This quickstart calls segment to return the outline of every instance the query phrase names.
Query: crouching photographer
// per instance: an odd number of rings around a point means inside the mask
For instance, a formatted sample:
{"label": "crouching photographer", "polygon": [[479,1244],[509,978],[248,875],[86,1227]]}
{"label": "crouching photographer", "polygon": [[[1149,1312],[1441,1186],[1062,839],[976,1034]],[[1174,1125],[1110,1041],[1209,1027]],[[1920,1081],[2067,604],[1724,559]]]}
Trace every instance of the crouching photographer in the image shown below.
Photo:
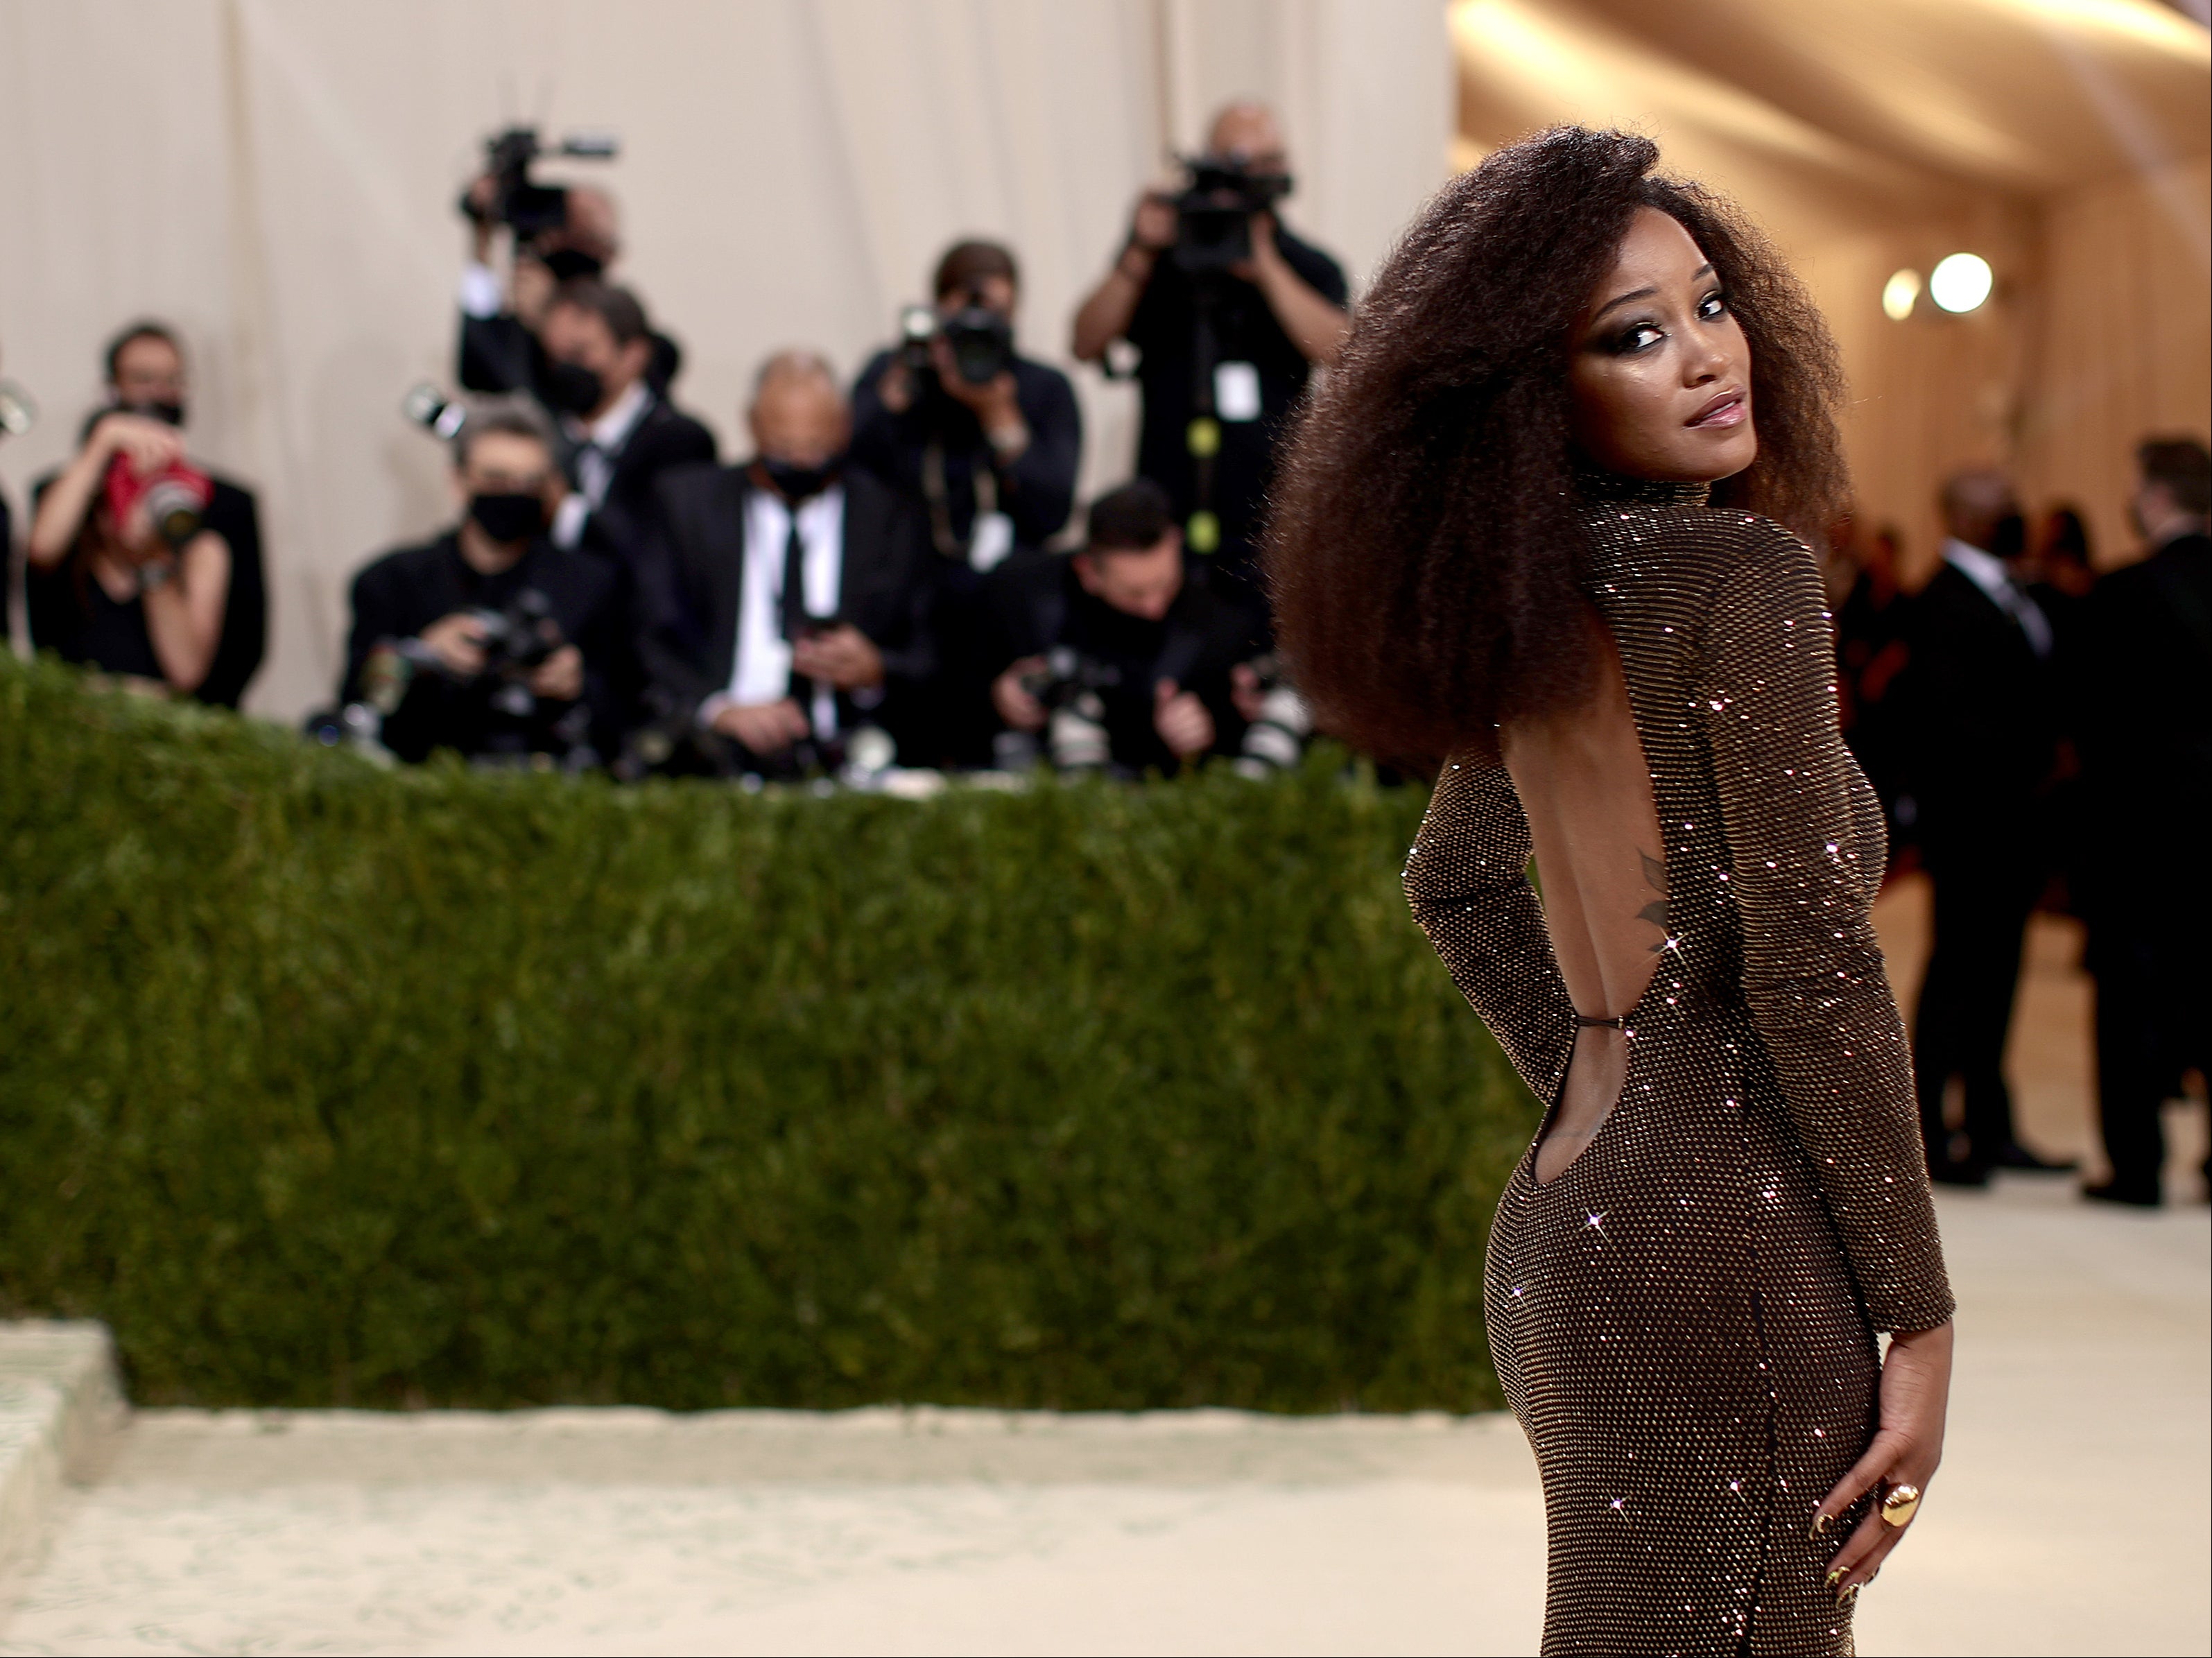
{"label": "crouching photographer", "polygon": [[1140,478],[1102,497],[1091,507],[1085,549],[1070,557],[1023,561],[994,576],[991,598],[1000,635],[992,701],[1004,727],[995,745],[998,762],[1006,769],[1024,769],[1042,759],[1063,772],[1101,771],[1124,777],[1174,774],[1206,756],[1241,753],[1248,720],[1238,705],[1259,688],[1256,678],[1238,676],[1244,638],[1243,619],[1236,609],[1186,576],[1182,537],[1168,494],[1158,485]]}
{"label": "crouching photographer", "polygon": [[621,573],[605,560],[552,545],[546,531],[566,488],[554,463],[554,436],[544,416],[529,403],[507,398],[471,406],[454,436],[455,495],[465,513],[459,525],[425,545],[393,551],[367,566],[355,580],[341,729],[415,762],[443,748],[478,762],[588,768],[612,755],[621,735],[620,688],[631,682],[627,593]]}

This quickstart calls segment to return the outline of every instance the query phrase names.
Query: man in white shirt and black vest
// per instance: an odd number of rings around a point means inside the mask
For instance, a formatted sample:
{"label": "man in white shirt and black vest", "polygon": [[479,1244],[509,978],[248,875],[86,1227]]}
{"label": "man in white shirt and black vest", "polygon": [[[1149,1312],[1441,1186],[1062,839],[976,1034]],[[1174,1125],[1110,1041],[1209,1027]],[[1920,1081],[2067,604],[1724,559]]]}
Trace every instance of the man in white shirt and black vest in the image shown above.
{"label": "man in white shirt and black vest", "polygon": [[648,705],[664,730],[682,734],[676,768],[773,776],[834,767],[847,737],[865,724],[900,737],[904,716],[934,664],[927,621],[930,544],[920,509],[870,475],[842,465],[852,428],[849,407],[828,363],[811,353],[788,351],[771,358],[760,372],[748,419],[757,452],[743,465],[686,467],[663,477],[657,489],[652,586],[659,591],[641,641],[649,680]]}

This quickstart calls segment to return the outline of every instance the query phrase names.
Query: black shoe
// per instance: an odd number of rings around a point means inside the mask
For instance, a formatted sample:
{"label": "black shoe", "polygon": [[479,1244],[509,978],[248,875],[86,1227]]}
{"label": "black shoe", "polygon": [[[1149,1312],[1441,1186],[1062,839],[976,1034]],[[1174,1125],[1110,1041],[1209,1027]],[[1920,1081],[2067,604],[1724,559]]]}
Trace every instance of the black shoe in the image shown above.
{"label": "black shoe", "polygon": [[2156,1187],[2121,1184],[2114,1180],[2097,1184],[2085,1184],[2081,1189],[2082,1198],[2094,1201],[2136,1207],[2154,1208],[2161,1206],[2163,1197]]}
{"label": "black shoe", "polygon": [[1990,1181],[1988,1166],[1977,1162],[1943,1158],[1930,1160],[1929,1166],[1929,1179],[1935,1183],[1964,1187],[1985,1187]]}
{"label": "black shoe", "polygon": [[1994,1167],[2014,1171],[2036,1173],[2069,1173],[2075,1171],[2079,1164],[2074,1159],[2063,1162],[2047,1160],[2015,1141],[2009,1141],[1999,1150],[1993,1161]]}

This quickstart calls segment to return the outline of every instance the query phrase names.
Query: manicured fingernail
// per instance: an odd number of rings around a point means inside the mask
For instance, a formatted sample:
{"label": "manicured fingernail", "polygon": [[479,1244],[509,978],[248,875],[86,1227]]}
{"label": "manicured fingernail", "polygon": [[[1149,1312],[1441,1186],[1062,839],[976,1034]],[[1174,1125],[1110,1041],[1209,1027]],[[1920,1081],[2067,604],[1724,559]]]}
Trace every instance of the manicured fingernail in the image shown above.
{"label": "manicured fingernail", "polygon": [[1850,1606],[1854,1602],[1860,1586],[1856,1583],[1842,1589],[1836,1595],[1836,1604],[1839,1608]]}
{"label": "manicured fingernail", "polygon": [[1830,1570],[1826,1577],[1826,1586],[1832,1592],[1837,1590],[1845,1573],[1846,1569],[1837,1567]]}
{"label": "manicured fingernail", "polygon": [[1811,1539],[1817,1540],[1826,1535],[1833,1524],[1832,1516],[1824,1513],[1816,1515],[1811,1524],[1808,1534]]}

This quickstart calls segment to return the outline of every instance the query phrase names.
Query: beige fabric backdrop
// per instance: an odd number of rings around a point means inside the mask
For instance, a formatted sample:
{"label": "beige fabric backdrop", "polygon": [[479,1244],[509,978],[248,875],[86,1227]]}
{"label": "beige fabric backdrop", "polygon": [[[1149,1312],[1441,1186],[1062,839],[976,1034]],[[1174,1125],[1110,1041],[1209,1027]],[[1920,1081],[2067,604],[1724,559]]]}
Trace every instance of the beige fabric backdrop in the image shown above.
{"label": "beige fabric backdrop", "polygon": [[[1301,181],[1289,217],[1364,274],[1444,173],[1452,125],[1452,61],[1438,0],[0,0],[0,356],[45,408],[35,432],[0,446],[0,480],[21,513],[32,476],[60,460],[97,391],[97,347],[124,319],[149,313],[179,323],[193,355],[195,450],[260,488],[272,584],[272,650],[248,706],[289,719],[327,695],[336,676],[349,575],[372,552],[430,531],[450,513],[441,451],[396,412],[409,384],[450,379],[454,289],[465,240],[452,204],[485,131],[510,118],[617,131],[624,154],[602,177],[622,199],[629,249],[623,270],[688,353],[678,395],[732,445],[750,367],[776,345],[814,344],[849,370],[884,337],[944,244],[967,232],[1005,236],[1025,261],[1024,347],[1062,363],[1073,304],[1111,256],[1134,191],[1199,137],[1207,110],[1240,91],[1270,98],[1284,109]],[[1133,394],[1085,370],[1087,489],[1125,474],[1133,446]]]}

